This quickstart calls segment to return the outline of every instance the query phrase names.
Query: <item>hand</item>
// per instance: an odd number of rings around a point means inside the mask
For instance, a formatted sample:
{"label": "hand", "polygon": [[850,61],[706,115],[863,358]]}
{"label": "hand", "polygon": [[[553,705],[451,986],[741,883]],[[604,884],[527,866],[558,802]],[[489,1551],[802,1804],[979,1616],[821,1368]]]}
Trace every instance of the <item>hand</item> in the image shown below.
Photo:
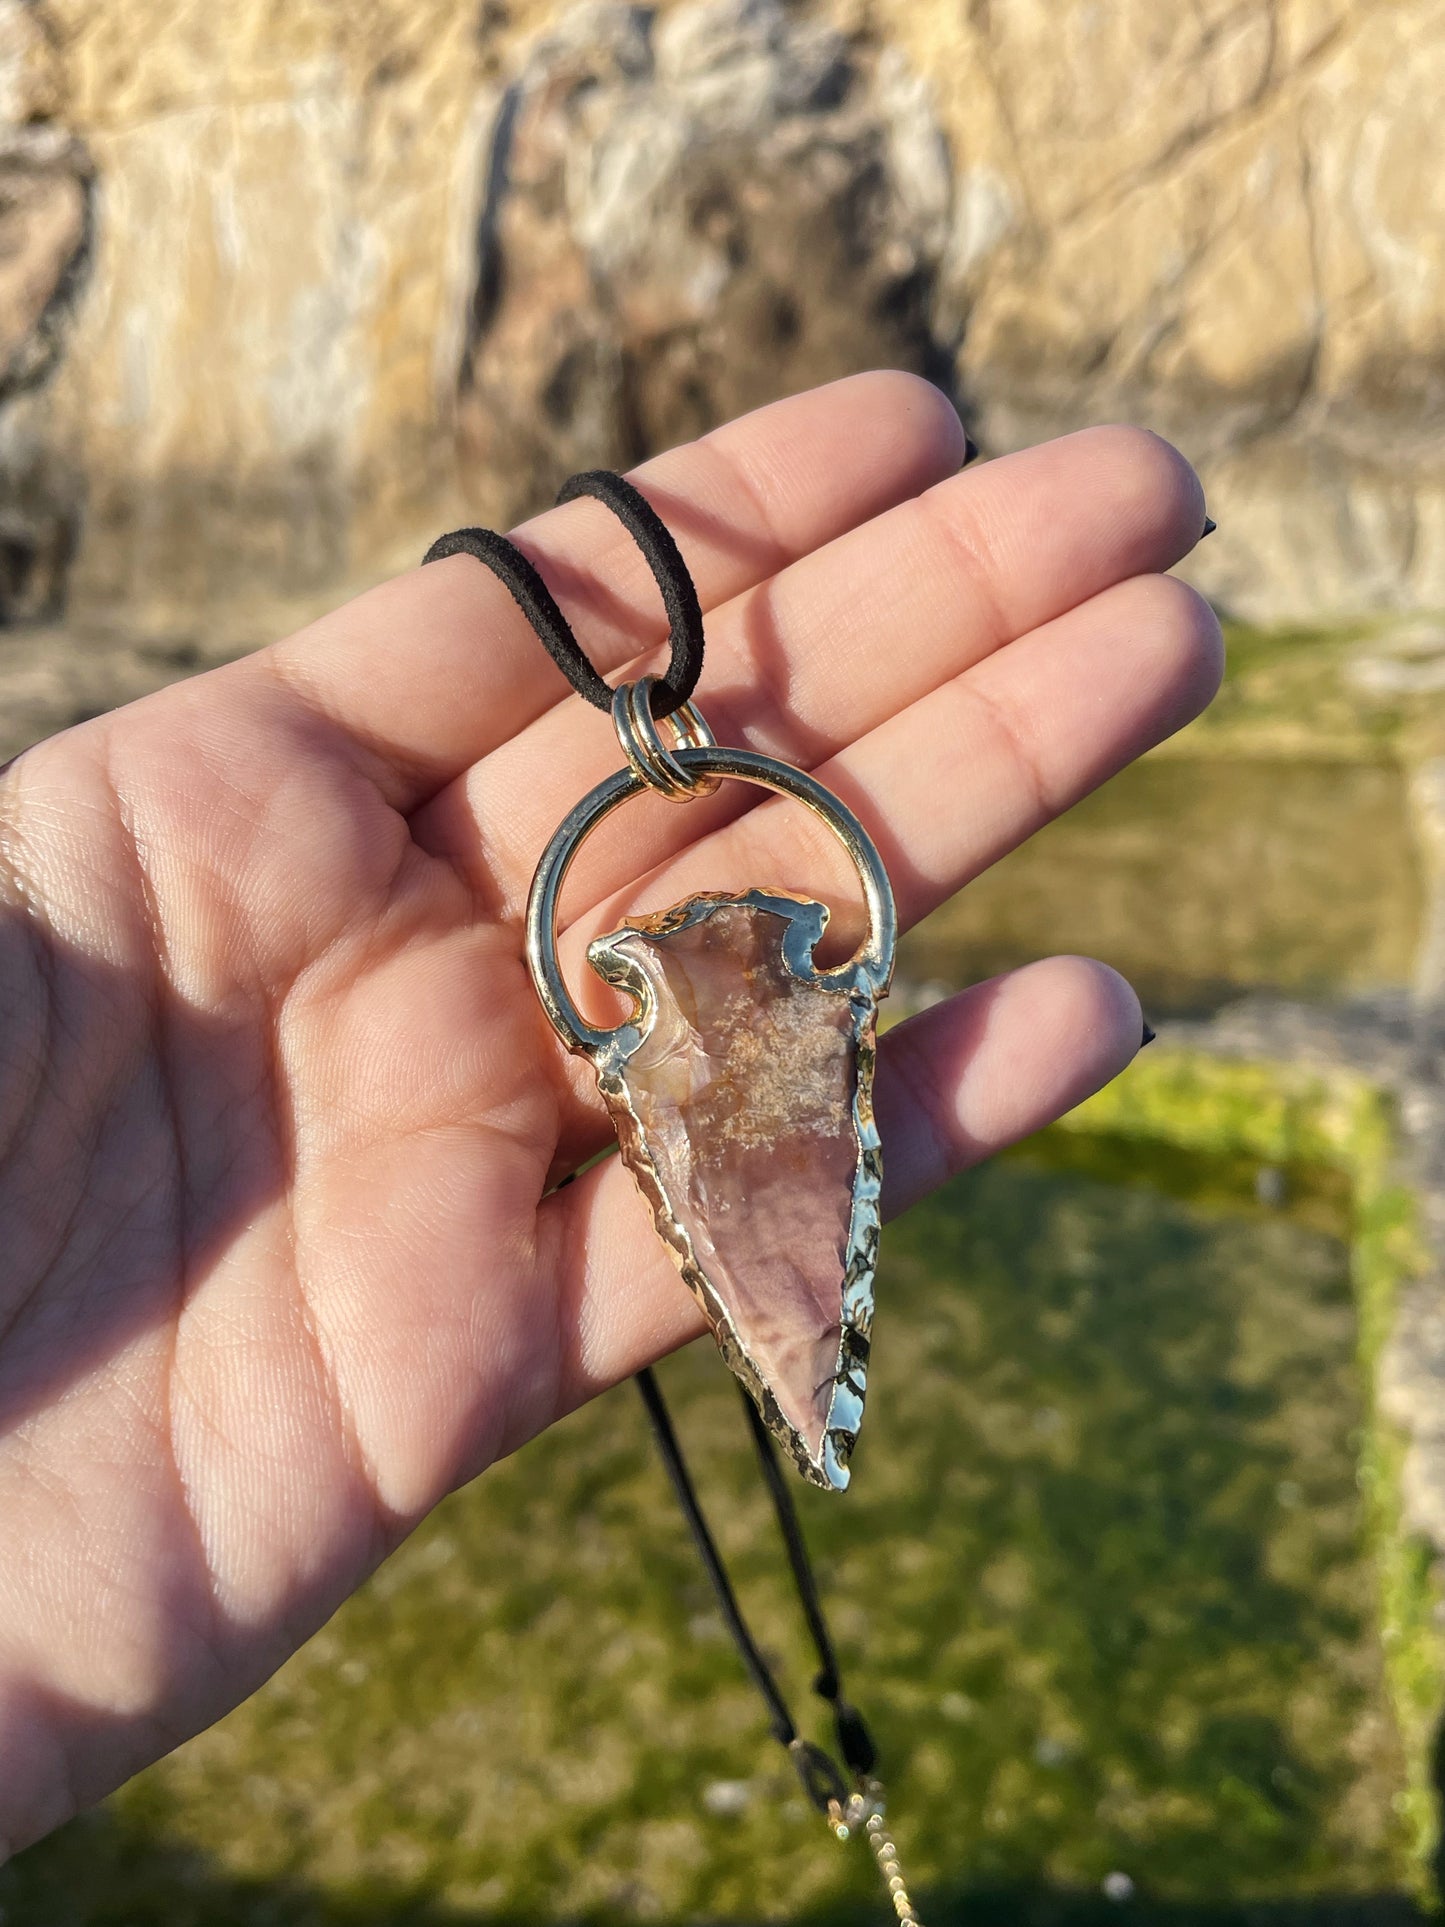
{"label": "hand", "polygon": [[[37,745],[0,778],[0,1497],[0,1837],[22,1846],[224,1711],[265,1679],[443,1494],[583,1400],[693,1335],[700,1323],[625,1169],[610,1160],[554,1196],[548,1189],[610,1137],[587,1070],[560,1050],[534,999],[519,932],[531,871],[558,818],[620,759],[608,719],[572,698],[500,584],[460,556],[386,584],[287,641]],[[1197,480],[1171,448],[1136,430],[1093,430],[959,475],[963,435],[942,397],[911,377],[861,377],[768,408],[646,465],[637,477],[678,536],[710,616],[701,706],[717,733],[818,770],[874,831],[908,924],[1207,703],[1220,674],[1219,630],[1205,603],[1164,571],[1192,547],[1205,521]],[[976,987],[887,1034],[877,1088],[890,1211],[1070,1107],[1129,1062],[1142,1037],[1134,994],[1104,966],[1065,957]],[[705,886],[783,885],[839,902],[853,886],[806,812],[732,785],[685,808],[638,800],[587,846],[569,908],[569,982],[585,936]],[[521,535],[602,670],[660,668],[665,622],[647,567],[605,508],[584,501],[544,515]]]}

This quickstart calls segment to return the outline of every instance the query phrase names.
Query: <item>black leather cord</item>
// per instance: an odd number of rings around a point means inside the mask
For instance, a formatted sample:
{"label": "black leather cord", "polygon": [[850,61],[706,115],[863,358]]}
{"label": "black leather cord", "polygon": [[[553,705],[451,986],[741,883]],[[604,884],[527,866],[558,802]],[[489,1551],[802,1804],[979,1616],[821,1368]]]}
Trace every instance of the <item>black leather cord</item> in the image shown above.
{"label": "black leather cord", "polygon": [[565,483],[556,498],[559,505],[586,495],[599,500],[621,520],[641,550],[658,584],[669,621],[671,657],[668,671],[653,692],[653,714],[659,719],[672,713],[693,695],[702,669],[704,648],[703,619],[695,585],[670,530],[638,489],[612,471],[596,470],[576,474]]}
{"label": "black leather cord", "polygon": [[[576,474],[565,483],[557,498],[559,505],[585,495],[599,500],[619,518],[642,550],[661,592],[669,623],[671,655],[669,669],[652,691],[652,712],[658,720],[672,713],[691,697],[701,672],[704,647],[702,614],[693,580],[669,530],[639,490],[622,477],[604,469]],[[455,554],[470,554],[500,578],[522,610],[545,649],[579,695],[595,707],[610,711],[614,693],[587,657],[570,626],[534,565],[510,539],[485,528],[463,528],[441,536],[427,551],[422,566]]]}
{"label": "black leather cord", "polygon": [[[733,1588],[704,1515],[659,1387],[650,1368],[635,1377],[660,1453],[728,1629],[748,1673],[767,1706],[772,1734],[789,1750],[806,1792],[819,1810],[827,1814],[830,1803],[845,1804],[848,1787],[832,1758],[799,1736],[789,1708],[744,1619]],[[840,1752],[851,1773],[860,1778],[872,1773],[877,1754],[862,1716],[842,1696],[837,1659],[786,1477],[771,1440],[747,1393],[740,1387],[767,1486],[782,1531],[797,1591],[822,1667],[813,1688],[832,1704]]]}
{"label": "black leather cord", "polygon": [[[807,1794],[821,1812],[847,1799],[847,1786],[833,1759],[799,1735],[786,1701],[745,1620],[697,1496],[661,1391],[650,1369],[635,1377],[661,1456],[729,1632],[749,1676],[765,1704],[773,1736],[789,1750]],[[653,713],[661,719],[689,699],[702,669],[704,638],[701,612],[693,580],[670,532],[640,492],[618,475],[599,469],[572,476],[559,493],[559,504],[585,495],[600,500],[623,522],[642,550],[659,585],[669,622],[672,654],[668,674],[653,690]],[[841,1755],[855,1776],[871,1773],[876,1753],[861,1715],[843,1698],[836,1655],[786,1477],[766,1429],[746,1392],[740,1388],[760,1463],[787,1551],[794,1582],[820,1662],[813,1689],[832,1705]],[[579,694],[599,708],[610,710],[614,693],[586,656],[538,571],[511,541],[491,530],[468,527],[440,537],[425,554],[425,564],[462,552],[483,563],[504,583],[554,661]]]}
{"label": "black leather cord", "polygon": [[578,693],[595,706],[609,710],[613,693],[585,655],[567,621],[537,570],[523,553],[505,537],[486,528],[463,528],[442,536],[427,550],[422,566],[456,554],[469,554],[497,575],[514,598],[550,656]]}
{"label": "black leather cord", "polygon": [[863,1717],[843,1694],[840,1669],[785,1470],[759,1412],[743,1386],[737,1386],[785,1545],[796,1588],[821,1667],[813,1682],[813,1691],[832,1706],[840,1751],[847,1766],[857,1775],[869,1775],[877,1762],[876,1748]]}
{"label": "black leather cord", "polygon": [[773,1735],[783,1746],[791,1746],[798,1735],[789,1710],[740,1610],[731,1583],[702,1510],[652,1368],[645,1368],[636,1375],[636,1383],[653,1428],[661,1456],[731,1636],[753,1682],[767,1706]]}

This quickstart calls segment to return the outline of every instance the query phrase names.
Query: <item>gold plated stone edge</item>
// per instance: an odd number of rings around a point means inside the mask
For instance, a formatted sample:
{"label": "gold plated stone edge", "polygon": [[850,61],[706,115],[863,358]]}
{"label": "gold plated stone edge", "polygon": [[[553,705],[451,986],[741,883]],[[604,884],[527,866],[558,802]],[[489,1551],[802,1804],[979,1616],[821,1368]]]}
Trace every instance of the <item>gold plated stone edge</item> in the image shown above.
{"label": "gold plated stone edge", "polygon": [[[739,893],[702,893],[655,915],[626,920],[621,929],[593,940],[587,956],[601,977],[639,1002],[636,1017],[626,1029],[636,1041],[597,1066],[599,1088],[614,1120],[621,1154],[653,1212],[655,1228],[704,1314],[729,1367],[748,1390],[771,1433],[806,1480],[825,1489],[842,1491],[849,1484],[849,1463],[863,1417],[874,1305],[874,1281],[880,1240],[881,1146],[872,1107],[878,989],[866,963],[853,963],[847,979],[817,970],[812,955],[829,918],[825,905],[791,893],[751,890]],[[857,1153],[841,1283],[840,1340],[819,1460],[814,1460],[803,1437],[788,1422],[701,1263],[650,1153],[625,1080],[625,1066],[652,1028],[651,988],[633,960],[614,946],[629,934],[663,937],[729,906],[763,910],[784,918],[783,958],[792,976],[847,1000],[851,1009],[855,1073],[851,1112]]]}
{"label": "gold plated stone edge", "polygon": [[[857,1048],[854,1118],[859,1147],[844,1279],[839,1367],[830,1401],[821,1466],[793,1448],[794,1433],[736,1340],[729,1318],[718,1331],[723,1355],[756,1400],[765,1421],[808,1481],[831,1490],[845,1489],[865,1396],[873,1309],[873,1284],[880,1230],[881,1149],[872,1107],[876,1010],[890,985],[897,934],[896,908],[886,870],[871,838],[852,811],[811,775],[761,754],[710,743],[676,748],[670,753],[684,772],[697,778],[735,778],[798,800],[827,822],[855,864],[868,914],[868,931],[853,959],[825,971],[807,964],[813,983],[850,994],[867,985],[866,1003],[855,1020]],[[607,778],[579,801],[559,825],[536,867],[527,909],[526,951],[533,982],[547,1018],[566,1048],[591,1060],[621,1136],[624,1128],[641,1143],[641,1130],[628,1105],[613,1107],[607,1088],[642,1041],[651,993],[631,1020],[605,1031],[588,1024],[566,990],[557,954],[558,905],[565,878],[585,838],[614,810],[649,787],[648,777],[631,765]],[[660,1235],[681,1266],[678,1246],[653,1204]],[[712,1324],[709,1298],[699,1296]],[[642,1160],[628,1160],[636,1176]]]}

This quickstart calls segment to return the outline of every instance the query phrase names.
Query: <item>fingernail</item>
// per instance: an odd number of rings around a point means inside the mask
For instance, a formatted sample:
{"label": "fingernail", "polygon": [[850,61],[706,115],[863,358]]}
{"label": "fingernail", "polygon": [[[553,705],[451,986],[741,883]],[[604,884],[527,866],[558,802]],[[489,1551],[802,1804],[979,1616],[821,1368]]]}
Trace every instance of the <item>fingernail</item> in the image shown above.
{"label": "fingernail", "polygon": [[1155,1041],[1157,1033],[1146,1019],[1143,1023],[1141,1049]]}
{"label": "fingernail", "polygon": [[1216,531],[1218,525],[1213,518],[1206,516],[1199,540],[1202,540]]}
{"label": "fingernail", "polygon": [[961,466],[965,467],[978,458],[980,451],[977,445],[965,430],[965,450]]}

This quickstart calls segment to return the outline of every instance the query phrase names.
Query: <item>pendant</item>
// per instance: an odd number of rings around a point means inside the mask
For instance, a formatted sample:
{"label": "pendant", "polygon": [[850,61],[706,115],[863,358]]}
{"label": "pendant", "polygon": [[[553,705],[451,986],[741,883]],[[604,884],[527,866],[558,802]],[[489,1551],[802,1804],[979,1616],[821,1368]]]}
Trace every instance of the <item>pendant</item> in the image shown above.
{"label": "pendant", "polygon": [[[864,1409],[880,1223],[881,1154],[872,1106],[876,1013],[891,978],[897,924],[891,889],[879,853],[853,813],[814,778],[774,758],[719,746],[692,704],[670,717],[676,743],[664,746],[651,710],[650,676],[616,691],[612,715],[628,764],[582,799],[559,827],[538,865],[528,906],[527,955],[541,1003],[564,1045],[591,1060],[626,1162],[652,1210],[657,1231],[698,1302],[731,1369],[750,1393],[771,1434],[807,1481],[843,1490]],[[557,906],[564,879],[586,836],[619,806],[649,787],[679,803],[712,791],[729,777],[799,800],[829,824],[855,863],[868,913],[868,933],[854,958],[824,970],[813,959],[830,913],[821,903],[777,889],[697,895],[664,912],[631,920],[589,946],[591,968],[633,1001],[632,1015],[609,1031],[588,1026],[563,984],[556,952]]]}

